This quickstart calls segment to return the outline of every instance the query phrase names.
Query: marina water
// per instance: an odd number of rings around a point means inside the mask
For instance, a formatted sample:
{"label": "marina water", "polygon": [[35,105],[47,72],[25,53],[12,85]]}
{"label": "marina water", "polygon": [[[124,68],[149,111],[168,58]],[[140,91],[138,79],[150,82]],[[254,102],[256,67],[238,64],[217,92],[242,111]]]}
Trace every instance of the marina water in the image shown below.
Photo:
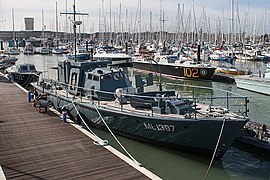
{"label": "marina water", "polygon": [[[118,137],[121,142],[133,157],[145,167],[162,178],[163,179],[173,180],[180,179],[187,179],[191,180],[196,179],[203,179],[207,170],[211,159],[192,154],[160,147],[143,143],[122,137]],[[230,179],[234,180],[266,180],[270,179],[270,154],[266,154],[257,151],[247,146],[237,143],[235,143],[227,152],[221,160],[214,161],[208,176],[207,179],[220,180],[226,180]],[[227,84],[215,82],[205,82],[168,79],[164,77],[161,79],[166,83],[211,87],[215,89],[219,89],[228,90],[248,97],[250,102],[248,105],[249,111],[249,118],[254,121],[270,125],[270,96],[267,96],[251,92],[245,90],[237,89],[236,85]],[[33,63],[39,71],[47,72],[49,68],[57,65],[57,62],[64,59],[66,55],[29,55],[29,56],[21,54],[17,56],[18,58],[17,64],[28,63]],[[104,131],[92,128],[102,139],[107,139],[110,145],[123,152],[120,147],[111,136],[109,133]],[[141,72],[128,69],[130,76]],[[249,67],[256,67],[260,64],[249,62]],[[189,88],[184,86],[179,90],[187,90],[182,88]]]}

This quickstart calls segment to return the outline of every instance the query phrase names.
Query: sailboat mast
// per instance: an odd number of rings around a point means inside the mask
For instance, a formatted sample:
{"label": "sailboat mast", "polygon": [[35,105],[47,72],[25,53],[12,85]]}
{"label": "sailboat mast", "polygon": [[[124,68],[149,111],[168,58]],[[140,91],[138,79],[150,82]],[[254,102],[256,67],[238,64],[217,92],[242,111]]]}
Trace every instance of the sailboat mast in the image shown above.
{"label": "sailboat mast", "polygon": [[58,48],[58,15],[57,12],[58,14],[57,9],[57,1],[56,4],[56,36],[57,50]]}
{"label": "sailboat mast", "polygon": [[149,43],[152,39],[153,28],[152,25],[152,11],[150,11],[150,30],[149,41],[148,39]]}
{"label": "sailboat mast", "polygon": [[141,7],[141,0],[139,0],[139,32],[138,43],[140,46],[141,41],[140,43],[141,39],[141,12],[142,14]]}
{"label": "sailboat mast", "polygon": [[232,29],[230,30],[232,30],[231,35],[231,44],[233,44],[234,38],[234,0],[232,0],[231,3],[231,11],[232,9],[231,14],[231,21],[232,21],[231,25]]}
{"label": "sailboat mast", "polygon": [[193,9],[192,7],[194,21],[193,28],[194,28],[193,33],[193,37],[192,35],[193,41],[194,44],[196,40],[197,42],[197,31],[198,33],[197,28],[196,17],[194,4],[194,0],[193,1]]}
{"label": "sailboat mast", "polygon": [[111,0],[110,1],[110,11],[109,16],[110,14],[110,20],[109,21],[110,25],[109,29],[110,33],[109,32],[110,36],[109,38],[110,42],[109,40],[110,44],[112,40],[112,15],[111,4]]}
{"label": "sailboat mast", "polygon": [[163,41],[162,32],[162,0],[160,0],[160,36],[159,40],[160,38],[160,43],[164,42]]}
{"label": "sailboat mast", "polygon": [[15,44],[15,35],[14,28],[15,30],[14,26],[15,22],[14,24],[14,10],[12,7],[12,20],[13,24],[12,29],[13,27],[13,34],[12,32],[13,36],[13,48]]}
{"label": "sailboat mast", "polygon": [[45,40],[44,29],[44,12],[42,8],[42,32],[43,44],[43,48],[45,44]]}
{"label": "sailboat mast", "polygon": [[67,39],[68,27],[68,21],[67,12],[67,8],[68,4],[67,6],[67,0],[66,1],[66,8],[65,21],[65,38],[67,43]]}
{"label": "sailboat mast", "polygon": [[257,43],[256,42],[256,14],[255,17],[254,23],[253,36],[253,44]]}
{"label": "sailboat mast", "polygon": [[101,11],[102,16],[101,31],[102,40],[101,41],[103,45],[105,41],[105,27],[104,29],[105,25],[105,21],[104,8],[104,0],[102,0],[102,10],[101,8],[102,13]]}
{"label": "sailboat mast", "polygon": [[122,45],[122,39],[123,41],[122,37],[123,39],[122,32],[122,18],[121,20],[122,12],[122,5],[120,2],[119,9],[119,23],[118,21],[119,25],[119,33],[121,38],[120,39],[121,42],[120,42]]}
{"label": "sailboat mast", "polygon": [[57,1],[56,3],[56,36],[58,39],[58,21],[57,8]]}

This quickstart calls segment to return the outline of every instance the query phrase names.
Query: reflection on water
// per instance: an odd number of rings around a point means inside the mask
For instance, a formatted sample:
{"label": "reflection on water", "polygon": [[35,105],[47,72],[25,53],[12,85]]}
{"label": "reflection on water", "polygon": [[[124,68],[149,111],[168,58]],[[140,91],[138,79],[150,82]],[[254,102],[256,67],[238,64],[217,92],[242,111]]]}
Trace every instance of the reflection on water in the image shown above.
{"label": "reflection on water", "polygon": [[248,147],[247,146],[244,150],[239,147],[242,145],[238,145],[237,148],[233,147],[229,149],[223,158],[222,161],[223,166],[225,171],[230,175],[231,179],[244,180],[264,179],[266,180],[270,178],[270,164],[269,155],[268,157],[264,157],[263,158],[264,154],[260,154],[263,156],[259,156],[253,153],[247,152]]}
{"label": "reflection on water", "polygon": [[[165,148],[154,145],[150,145],[119,136],[118,137],[121,142],[132,155],[138,161],[145,167],[159,176],[165,179],[171,180],[180,179],[203,179],[210,162],[210,158],[200,157],[200,156],[175,150]],[[220,180],[227,180],[231,179],[236,180],[268,180],[270,171],[270,160],[269,155],[266,159],[265,155],[259,156],[249,152],[245,152],[246,148],[242,149],[238,144],[237,146],[231,147],[221,160],[214,161],[207,179]],[[101,130],[93,129],[101,137],[110,141],[110,145],[111,145],[123,153],[124,153],[109,133]]]}
{"label": "reflection on water", "polygon": [[[126,148],[142,165],[162,178],[167,180],[186,179],[203,179],[207,170],[208,166],[210,162],[210,158],[202,157],[179,151],[171,150],[154,145],[150,145],[122,137],[118,137],[121,142]],[[208,179],[219,180],[247,180],[252,179],[265,180],[270,179],[269,175],[270,169],[270,159],[260,153],[256,154],[257,151],[248,151],[248,148],[237,145],[229,149],[229,150],[222,159],[218,161],[214,161],[213,165],[208,175]],[[184,93],[192,92],[192,89],[185,85],[202,86],[211,87],[215,90],[200,89],[197,95],[213,94],[218,95],[218,91],[216,89],[228,90],[249,97],[250,102],[248,106],[250,110],[249,117],[253,120],[270,125],[270,96],[261,95],[243,90],[237,89],[235,85],[214,82],[196,81],[187,81],[175,79],[170,79],[163,77],[163,81],[167,83],[163,88],[174,88],[178,91]],[[63,60],[65,55],[51,55],[47,56],[39,55],[34,55],[26,56],[22,54],[18,56],[18,64],[27,63],[32,63],[36,65],[37,70],[42,71],[46,71],[51,67],[56,66],[59,60]],[[101,138],[109,140],[110,145],[111,145],[123,152],[109,133],[98,129],[93,129]],[[128,69],[129,76],[133,79],[135,73],[140,73],[139,71],[135,71]],[[253,67],[257,65],[252,64],[249,66]],[[176,86],[176,84],[180,84],[184,86]],[[157,77],[155,77],[155,81],[158,81]]]}

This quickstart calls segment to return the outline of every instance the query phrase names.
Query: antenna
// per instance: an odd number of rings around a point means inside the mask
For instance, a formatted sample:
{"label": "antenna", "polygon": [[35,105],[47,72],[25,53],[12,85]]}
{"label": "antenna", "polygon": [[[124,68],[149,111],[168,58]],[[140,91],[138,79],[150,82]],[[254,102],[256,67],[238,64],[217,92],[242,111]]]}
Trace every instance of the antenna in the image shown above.
{"label": "antenna", "polygon": [[77,61],[76,54],[77,48],[76,50],[77,42],[77,38],[76,31],[77,25],[81,25],[83,23],[80,21],[76,21],[76,15],[81,15],[81,16],[85,15],[89,16],[89,14],[87,13],[80,13],[76,12],[75,4],[75,0],[74,1],[73,8],[73,12],[62,12],[59,14],[69,15],[67,14],[72,15],[73,15],[73,21],[72,19],[74,34],[74,53],[75,57],[74,58],[75,62]]}

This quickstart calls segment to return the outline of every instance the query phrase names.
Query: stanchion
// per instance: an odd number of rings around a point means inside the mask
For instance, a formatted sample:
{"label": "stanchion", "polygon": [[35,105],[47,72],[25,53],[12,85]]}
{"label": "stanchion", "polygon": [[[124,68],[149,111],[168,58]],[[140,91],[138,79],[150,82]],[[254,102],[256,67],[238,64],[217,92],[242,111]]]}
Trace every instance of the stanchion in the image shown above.
{"label": "stanchion", "polygon": [[32,94],[29,90],[27,94],[28,103],[30,103],[32,98]]}
{"label": "stanchion", "polygon": [[62,111],[61,120],[64,124],[66,121],[66,112]]}

